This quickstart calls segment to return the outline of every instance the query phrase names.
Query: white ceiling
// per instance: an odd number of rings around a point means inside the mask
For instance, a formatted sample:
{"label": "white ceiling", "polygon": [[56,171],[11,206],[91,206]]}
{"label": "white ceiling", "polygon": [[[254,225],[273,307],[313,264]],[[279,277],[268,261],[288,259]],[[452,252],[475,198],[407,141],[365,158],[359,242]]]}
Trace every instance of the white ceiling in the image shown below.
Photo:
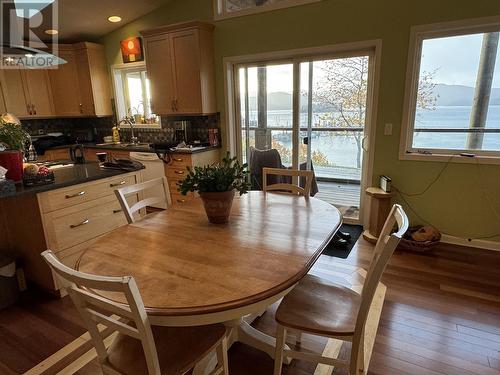
{"label": "white ceiling", "polygon": [[[49,15],[53,6],[57,6],[58,18],[59,42],[93,41],[152,11],[171,0],[56,0],[53,4],[42,10],[44,22],[37,30],[36,33],[42,40],[47,40],[48,36],[43,33],[44,30],[51,28]],[[111,23],[106,19],[113,14],[122,17],[122,21],[118,23]]]}

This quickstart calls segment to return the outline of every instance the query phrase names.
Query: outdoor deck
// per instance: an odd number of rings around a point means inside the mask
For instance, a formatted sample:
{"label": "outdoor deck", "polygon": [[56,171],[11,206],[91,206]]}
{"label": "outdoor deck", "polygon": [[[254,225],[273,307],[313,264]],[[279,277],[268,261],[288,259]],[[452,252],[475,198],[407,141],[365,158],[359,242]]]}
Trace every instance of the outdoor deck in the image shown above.
{"label": "outdoor deck", "polygon": [[355,184],[342,182],[332,182],[318,181],[318,185],[319,191],[315,197],[334,205],[342,212],[345,218],[357,219],[359,214],[360,186],[359,184]]}

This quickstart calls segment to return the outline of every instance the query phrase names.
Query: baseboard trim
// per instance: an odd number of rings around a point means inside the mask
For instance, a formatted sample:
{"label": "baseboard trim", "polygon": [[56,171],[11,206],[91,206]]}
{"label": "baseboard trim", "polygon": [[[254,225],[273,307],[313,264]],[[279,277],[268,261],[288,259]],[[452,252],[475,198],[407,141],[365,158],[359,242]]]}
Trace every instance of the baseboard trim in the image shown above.
{"label": "baseboard trim", "polygon": [[496,251],[500,252],[500,242],[489,241],[485,240],[478,240],[474,239],[470,240],[453,236],[447,235],[442,235],[441,241],[444,243],[462,246],[482,249]]}

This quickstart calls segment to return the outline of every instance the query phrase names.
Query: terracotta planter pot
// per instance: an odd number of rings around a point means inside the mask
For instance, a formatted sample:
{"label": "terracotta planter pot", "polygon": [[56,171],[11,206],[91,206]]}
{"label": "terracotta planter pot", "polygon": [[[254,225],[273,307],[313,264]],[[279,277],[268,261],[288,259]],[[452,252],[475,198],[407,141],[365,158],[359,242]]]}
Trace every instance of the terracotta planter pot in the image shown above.
{"label": "terracotta planter pot", "polygon": [[204,204],[204,206],[208,219],[211,223],[218,224],[226,223],[228,222],[231,209],[235,193],[233,189],[232,191],[220,192],[200,192],[199,194]]}
{"label": "terracotta planter pot", "polygon": [[6,173],[6,178],[12,180],[17,183],[22,181],[23,173],[23,153],[20,151],[0,151],[0,166],[1,166],[8,170],[7,175]]}

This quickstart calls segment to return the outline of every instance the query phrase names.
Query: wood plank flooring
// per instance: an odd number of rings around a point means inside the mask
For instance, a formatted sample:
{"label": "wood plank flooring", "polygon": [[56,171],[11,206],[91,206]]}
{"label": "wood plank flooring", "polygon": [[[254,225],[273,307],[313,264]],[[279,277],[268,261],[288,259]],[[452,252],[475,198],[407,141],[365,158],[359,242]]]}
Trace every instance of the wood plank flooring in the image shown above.
{"label": "wood plank flooring", "polygon": [[[386,298],[368,374],[375,375],[477,374],[481,375],[500,374],[500,253],[442,245],[439,249],[429,254],[395,253],[382,280],[387,286]],[[83,328],[68,299],[56,300],[44,295],[28,294],[14,307],[0,311],[0,374],[11,375],[23,373],[83,333]],[[229,353],[230,373],[238,375],[272,374],[273,361],[265,354],[241,344],[234,344]],[[370,260],[372,246],[360,238],[347,260],[324,257],[315,265],[314,272],[322,274],[349,272],[356,267],[366,268]],[[293,361],[291,365],[285,367],[284,374],[328,374],[332,371],[318,371],[315,365],[300,361]],[[266,333],[274,334],[273,306],[253,324]],[[302,346],[307,349],[322,351],[327,340],[305,335]],[[92,361],[77,373],[81,375],[100,374],[100,368]],[[347,355],[348,347],[344,343],[339,354],[340,358]],[[333,374],[345,374],[338,369],[334,369]]]}

